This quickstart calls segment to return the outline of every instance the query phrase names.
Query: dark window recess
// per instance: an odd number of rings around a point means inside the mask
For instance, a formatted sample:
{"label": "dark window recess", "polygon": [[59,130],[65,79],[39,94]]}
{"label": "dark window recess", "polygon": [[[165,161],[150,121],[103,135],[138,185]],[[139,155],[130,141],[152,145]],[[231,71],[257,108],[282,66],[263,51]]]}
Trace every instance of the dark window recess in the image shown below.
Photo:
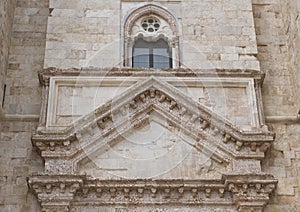
{"label": "dark window recess", "polygon": [[6,92],[6,84],[4,84],[3,93],[2,105],[2,109],[4,106],[4,104]]}
{"label": "dark window recess", "polygon": [[155,42],[149,42],[142,40],[144,39],[140,39],[135,42],[135,44],[133,48],[133,54],[132,63],[134,68],[172,68],[172,61],[170,49],[167,42],[162,39],[159,40]]}

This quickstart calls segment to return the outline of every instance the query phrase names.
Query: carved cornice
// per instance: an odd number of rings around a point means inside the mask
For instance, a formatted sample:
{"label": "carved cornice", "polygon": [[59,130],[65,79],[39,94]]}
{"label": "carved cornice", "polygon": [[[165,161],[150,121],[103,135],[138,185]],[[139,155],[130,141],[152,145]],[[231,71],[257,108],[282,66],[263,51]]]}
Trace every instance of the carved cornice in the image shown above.
{"label": "carved cornice", "polygon": [[28,182],[30,187],[38,197],[38,199],[45,210],[48,208],[63,207],[68,211],[70,206],[75,199],[81,199],[82,204],[97,205],[124,204],[152,204],[159,205],[159,204],[194,205],[236,205],[240,212],[245,207],[251,211],[258,208],[262,209],[269,200],[269,196],[275,188],[277,182],[272,176],[264,174],[256,175],[252,173],[247,175],[223,175],[222,179],[212,179],[208,180],[202,179],[189,180],[177,179],[164,180],[146,179],[122,180],[102,180],[80,175],[38,175],[30,178]]}
{"label": "carved cornice", "polygon": [[255,175],[249,174],[247,175],[230,175],[224,176],[226,184],[227,189],[233,194],[233,199],[235,203],[236,203],[238,207],[238,211],[262,211],[265,206],[269,200],[271,194],[275,189],[277,182],[271,175]]}
{"label": "carved cornice", "polygon": [[182,204],[200,204],[206,202],[217,202],[220,204],[229,204],[231,203],[225,195],[225,189],[223,184],[219,182],[211,180],[157,180],[138,179],[134,180],[87,180],[86,183],[77,194],[87,200],[96,193],[98,200],[96,201],[100,204],[111,204],[115,201],[126,203],[136,204],[140,203],[147,204],[152,203],[159,204],[171,203]]}
{"label": "carved cornice", "polygon": [[63,175],[59,176],[43,175],[39,175],[37,176],[31,177],[28,181],[29,186],[36,196],[37,196],[38,200],[41,204],[43,212],[62,211],[69,211],[70,202],[73,200],[74,196],[78,189],[82,187],[84,176],[67,175],[69,176]]}

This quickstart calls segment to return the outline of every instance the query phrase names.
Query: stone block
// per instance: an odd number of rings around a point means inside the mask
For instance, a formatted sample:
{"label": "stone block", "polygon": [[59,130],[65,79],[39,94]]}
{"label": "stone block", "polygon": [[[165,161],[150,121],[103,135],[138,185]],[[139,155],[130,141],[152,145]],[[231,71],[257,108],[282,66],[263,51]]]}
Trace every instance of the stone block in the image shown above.
{"label": "stone block", "polygon": [[294,187],[295,183],[296,183],[295,178],[288,178],[290,179],[284,178],[279,178],[279,181],[277,187],[277,194],[280,195],[292,196],[295,195]]}
{"label": "stone block", "polygon": [[221,54],[221,60],[228,61],[237,61],[239,58],[238,54]]}

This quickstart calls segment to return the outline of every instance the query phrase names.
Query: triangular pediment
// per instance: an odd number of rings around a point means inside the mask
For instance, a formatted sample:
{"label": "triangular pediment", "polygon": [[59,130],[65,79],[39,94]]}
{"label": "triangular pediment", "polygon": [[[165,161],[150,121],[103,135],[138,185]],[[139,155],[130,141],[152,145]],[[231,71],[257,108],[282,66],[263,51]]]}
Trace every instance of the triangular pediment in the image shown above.
{"label": "triangular pediment", "polygon": [[[222,133],[219,129],[232,125],[229,122],[211,111],[204,106],[196,102],[171,85],[161,81],[158,78],[152,77],[151,78],[133,86],[106,104],[98,108],[92,113],[80,120],[74,124],[83,151],[76,152],[71,156],[75,158],[76,164],[84,158],[88,157],[96,151],[100,149],[104,150],[112,146],[119,141],[134,128],[141,127],[145,122],[149,122],[149,113],[154,112],[161,118],[166,120],[170,126],[177,128],[188,143],[195,148],[211,156],[220,163],[230,161],[236,154],[227,147],[219,148],[222,144]],[[216,119],[215,126],[212,123],[214,117]],[[91,118],[91,122],[87,121]]]}
{"label": "triangular pediment", "polygon": [[211,178],[221,178],[221,172],[225,172],[226,164],[220,164],[220,160],[216,161],[214,156],[209,155],[208,152],[204,153],[192,145],[192,140],[183,134],[180,129],[168,125],[168,121],[155,112],[149,113],[149,119],[145,121],[137,128],[132,128],[122,135],[119,142],[115,142],[111,145],[107,145],[92,152],[84,160],[80,161],[77,168],[80,173],[85,173],[99,179],[111,179],[116,178],[137,179],[135,178],[146,179],[150,178],[157,179],[188,179]]}
{"label": "triangular pediment", "polygon": [[82,117],[76,121],[68,128],[60,132],[63,134],[71,133],[79,129],[87,128],[93,125],[93,121],[98,121],[105,116],[112,115],[114,116],[118,113],[129,113],[128,108],[137,107],[138,104],[143,105],[147,105],[151,104],[152,108],[158,106],[155,101],[150,100],[157,100],[161,103],[164,103],[166,107],[164,108],[166,113],[172,113],[182,117],[182,120],[189,122],[202,121],[208,122],[208,126],[223,130],[230,131],[230,134],[245,137],[239,140],[251,139],[252,135],[262,136],[260,135],[273,136],[273,133],[259,130],[259,131],[244,132],[236,126],[235,126],[228,120],[201,103],[197,102],[177,88],[163,80],[162,80],[153,76],[146,80],[135,84],[127,89],[122,93],[106,103],[106,104],[100,106],[90,113]]}
{"label": "triangular pediment", "polygon": [[[107,103],[99,107],[91,113],[74,122],[72,126],[67,130],[56,133],[55,138],[51,132],[46,132],[42,137],[46,140],[48,135],[51,139],[70,140],[77,140],[76,148],[72,148],[68,151],[64,152],[64,156],[70,158],[75,168],[79,162],[93,154],[97,151],[106,149],[121,141],[123,137],[134,129],[143,126],[143,124],[149,122],[149,114],[155,112],[157,116],[166,121],[170,127],[176,128],[181,134],[181,138],[199,151],[204,153],[220,163],[227,163],[237,158],[245,158],[250,157],[263,158],[265,149],[273,139],[273,134],[266,132],[255,132],[247,133],[240,130],[234,126],[227,120],[209,109],[200,103],[195,101],[173,86],[155,77],[152,77],[142,82],[135,84]],[[33,137],[34,142],[38,140],[42,136],[38,135]]]}

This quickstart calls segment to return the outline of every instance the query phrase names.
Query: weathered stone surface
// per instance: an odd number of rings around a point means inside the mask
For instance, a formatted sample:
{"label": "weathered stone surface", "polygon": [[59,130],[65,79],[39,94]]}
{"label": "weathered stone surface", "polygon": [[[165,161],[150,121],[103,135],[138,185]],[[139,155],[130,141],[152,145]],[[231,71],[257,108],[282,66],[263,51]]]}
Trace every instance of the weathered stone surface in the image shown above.
{"label": "weathered stone surface", "polygon": [[[16,6],[16,0],[2,0],[0,6],[0,15],[1,13],[0,20],[0,72],[0,98],[1,102],[2,102],[4,94],[5,85],[6,73],[8,62],[10,43],[10,39],[12,32],[13,23],[15,6]],[[2,103],[0,106],[0,117],[2,114]]]}
{"label": "weathered stone surface", "polygon": [[38,115],[40,108],[40,101],[41,91],[39,83],[36,78],[36,74],[43,66],[45,50],[45,43],[47,24],[47,20],[49,12],[48,0],[35,1],[31,0],[26,1],[16,0],[16,8],[14,14],[14,22],[10,39],[11,43],[9,57],[7,61],[8,67],[7,66],[6,95],[4,105],[3,104],[6,114],[15,114]]}
{"label": "weathered stone surface", "polygon": [[[174,39],[172,45],[179,47],[178,56],[183,66],[179,69],[159,71],[153,70],[122,68],[124,56],[123,24],[130,11],[149,2],[137,0],[61,0],[0,0],[0,92],[1,104],[4,83],[7,89],[3,106],[4,112],[0,125],[0,211],[189,211],[247,211],[262,211],[267,201],[264,211],[298,211],[300,207],[300,160],[299,137],[300,129],[298,112],[300,100],[299,55],[300,5],[297,0],[254,0],[240,1],[198,0],[174,1],[162,0],[150,2],[166,8],[178,23],[178,39]],[[189,104],[183,110],[185,123],[178,126],[158,126],[159,131],[167,129],[170,135],[147,146],[139,146],[157,115],[136,112],[148,97],[142,94],[135,99],[128,98],[133,117],[127,135],[104,151],[96,145],[100,134],[111,136],[116,128],[111,125],[111,119],[100,114],[106,109],[99,106],[111,98],[111,93],[95,99],[99,102],[93,103],[94,90],[83,86],[74,91],[72,86],[66,85],[70,80],[62,81],[59,91],[58,111],[51,111],[62,126],[59,131],[46,128],[48,113],[47,105],[49,78],[56,76],[64,78],[73,77],[107,77],[111,79],[134,76],[141,81],[150,76],[184,78],[214,78],[215,72],[222,79],[227,76],[236,79],[253,78],[257,99],[249,98],[249,90],[243,85],[231,82],[224,85],[225,104],[214,103],[207,93],[218,95],[218,90],[190,88],[191,93],[198,98],[199,104],[216,114],[226,104],[228,116],[223,116],[235,127],[249,131],[251,135],[241,131],[239,139],[229,134],[228,128],[213,128],[209,118],[200,125],[206,130],[194,134],[193,127],[197,118],[188,112]],[[186,133],[200,139],[201,143],[210,143],[201,136],[222,137],[218,153],[208,159],[202,147],[195,148],[183,141],[182,134],[176,137],[171,132],[182,127],[191,129]],[[182,163],[154,180],[135,181],[135,176],[146,177],[146,170],[161,164],[173,164],[172,156],[184,155],[184,151],[190,152]],[[160,97],[163,103],[148,104],[147,108],[152,112],[153,105],[166,107],[166,111],[176,111],[180,102],[172,93]],[[129,158],[144,159],[154,153],[168,153],[172,155],[151,166],[130,162]],[[264,121],[265,115],[269,130],[277,134],[274,142],[270,145],[273,138],[261,145],[261,137],[254,136],[258,129],[264,133],[268,131]],[[203,184],[201,180],[192,183],[188,180],[201,177],[216,178],[213,185]],[[93,155],[80,152],[79,138],[92,143],[83,143],[85,150],[95,150]],[[73,174],[72,153],[85,159],[78,161],[77,171]],[[75,119],[80,119],[76,133],[63,125],[71,123]],[[75,92],[78,102],[76,110],[69,112],[73,106],[69,97]],[[186,84],[170,83],[184,93]],[[263,73],[264,84],[257,74],[248,69]],[[125,172],[132,181],[119,179]],[[98,108],[96,115],[81,117]],[[228,170],[238,175],[232,177],[224,174]],[[165,116],[172,117],[175,113],[165,112]],[[186,179],[170,181],[176,176]],[[108,66],[109,73],[101,73]],[[128,88],[128,84],[121,89],[121,93]],[[252,110],[256,101],[258,110]],[[152,203],[147,205],[139,204],[148,201]],[[189,68],[194,73],[189,73],[185,68]],[[128,140],[140,141],[131,144]],[[95,122],[91,121],[96,117],[100,118]],[[39,154],[46,159],[45,164]],[[52,66],[56,68],[42,70]],[[138,117],[147,117],[141,121]],[[270,173],[272,177],[261,173]],[[187,187],[182,186],[183,180]]]}

